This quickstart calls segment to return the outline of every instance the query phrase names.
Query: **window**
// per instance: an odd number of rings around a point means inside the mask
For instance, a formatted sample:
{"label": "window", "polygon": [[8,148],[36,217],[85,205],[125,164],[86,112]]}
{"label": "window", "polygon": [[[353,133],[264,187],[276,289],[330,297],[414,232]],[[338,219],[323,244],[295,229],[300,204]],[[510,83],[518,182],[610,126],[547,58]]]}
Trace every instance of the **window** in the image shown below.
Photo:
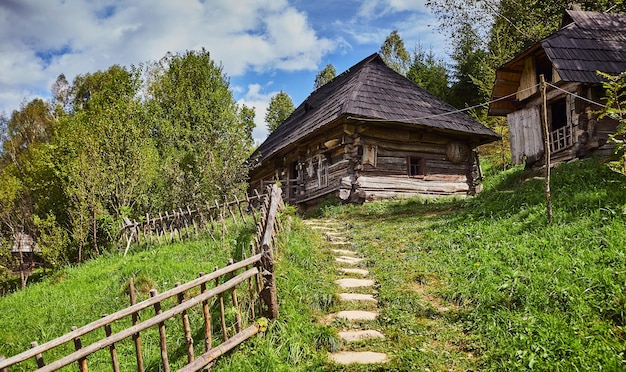
{"label": "window", "polygon": [[319,155],[318,158],[317,174],[318,184],[318,188],[322,188],[328,186],[328,163],[326,157],[323,155]]}
{"label": "window", "polygon": [[550,143],[551,151],[555,152],[563,150],[569,147],[573,144],[573,139],[571,127],[568,122],[567,104],[567,100],[564,98],[555,101],[549,105],[549,109]]}
{"label": "window", "polygon": [[551,112],[551,130],[553,131],[561,128],[567,125],[566,100],[565,98],[558,100],[551,104],[550,110]]}
{"label": "window", "polygon": [[419,157],[408,157],[407,160],[408,169],[408,173],[409,177],[422,177],[425,175],[424,168],[424,163],[423,158]]}

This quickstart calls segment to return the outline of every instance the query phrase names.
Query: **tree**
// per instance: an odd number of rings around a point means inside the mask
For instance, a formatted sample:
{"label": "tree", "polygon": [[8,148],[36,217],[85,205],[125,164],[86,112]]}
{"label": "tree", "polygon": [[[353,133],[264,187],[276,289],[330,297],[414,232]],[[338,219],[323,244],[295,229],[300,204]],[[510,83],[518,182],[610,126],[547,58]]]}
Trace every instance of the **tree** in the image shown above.
{"label": "tree", "polygon": [[388,66],[397,72],[403,75],[406,75],[411,61],[411,56],[404,46],[404,42],[399,34],[397,30],[393,30],[387,37],[381,47],[379,52],[382,58]]}
{"label": "tree", "polygon": [[337,73],[336,70],[332,64],[327,64],[325,68],[320,71],[316,76],[314,84],[314,89],[316,90],[320,88],[322,86],[326,84],[335,78]]}
{"label": "tree", "polygon": [[617,121],[618,125],[615,133],[610,136],[610,141],[614,143],[614,155],[617,157],[609,162],[609,167],[616,172],[626,176],[626,72],[613,76],[602,72],[598,73],[607,80],[603,85],[606,90],[606,106],[601,113],[600,118],[604,117],[608,117]]}
{"label": "tree", "polygon": [[281,91],[273,96],[270,101],[265,117],[265,122],[266,120],[268,130],[272,132],[286,119],[289,117],[294,110],[294,106],[292,101],[290,97],[286,92]]}
{"label": "tree", "polygon": [[76,93],[73,103],[73,111],[71,115],[64,116],[57,140],[61,160],[60,171],[64,175],[65,193],[69,199],[67,210],[72,225],[73,239],[78,244],[78,261],[83,259],[83,249],[89,241],[92,248],[91,254],[99,254],[102,245],[110,242],[116,225],[106,221],[144,212],[151,197],[150,193],[159,168],[158,154],[152,135],[152,125],[139,94],[142,86],[141,70],[136,68],[127,69],[116,65],[105,71],[76,76],[72,89]]}
{"label": "tree", "polygon": [[436,59],[432,49],[427,53],[422,49],[421,45],[417,45],[412,56],[412,62],[406,76],[418,85],[436,96],[447,101],[449,97],[449,81],[448,72],[445,64],[442,59]]}
{"label": "tree", "polygon": [[151,122],[155,123],[153,129],[154,137],[162,160],[161,187],[160,191],[166,207],[176,207],[187,204],[203,203],[243,190],[247,171],[244,163],[251,151],[253,124],[250,120],[249,109],[239,108],[234,100],[222,67],[213,62],[208,51],[189,51],[183,54],[169,54],[151,67],[148,95]]}

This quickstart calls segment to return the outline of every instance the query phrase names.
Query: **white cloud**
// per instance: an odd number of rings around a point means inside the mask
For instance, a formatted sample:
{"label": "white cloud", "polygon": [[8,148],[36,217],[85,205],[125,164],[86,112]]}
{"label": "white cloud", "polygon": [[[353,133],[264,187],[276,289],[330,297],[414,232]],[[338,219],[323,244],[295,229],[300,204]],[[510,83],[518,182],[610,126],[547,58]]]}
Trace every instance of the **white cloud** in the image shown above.
{"label": "white cloud", "polygon": [[393,30],[397,30],[404,42],[406,48],[411,52],[416,45],[421,44],[424,49],[432,50],[437,57],[446,58],[447,37],[439,32],[436,27],[438,23],[437,17],[426,7],[425,1],[405,0],[367,0],[362,3],[355,15],[346,21],[338,20],[335,26],[341,29],[350,36],[350,39],[361,45],[373,45],[379,48],[387,37]]}
{"label": "white cloud", "polygon": [[15,101],[16,92],[29,96],[49,90],[51,82],[62,72],[71,81],[75,75],[105,69],[113,64],[128,65],[162,58],[168,51],[177,52],[204,47],[210,52],[214,60],[223,64],[225,72],[230,76],[239,76],[251,70],[258,71],[286,70],[291,71],[316,69],[321,59],[335,48],[336,41],[319,37],[309,23],[306,14],[295,9],[285,0],[183,0],[174,2],[169,0],[140,0],[129,2],[114,0],[94,1],[84,0],[3,0],[0,4],[0,92],[0,111],[15,109],[24,96]]}
{"label": "white cloud", "polygon": [[[236,102],[240,105],[244,104],[249,107],[254,107],[255,113],[255,122],[256,126],[253,132],[253,138],[255,143],[259,144],[264,141],[268,134],[267,125],[265,122],[265,117],[271,98],[280,92],[276,91],[264,93],[260,91],[264,88],[258,84],[251,84],[248,85],[246,94]],[[272,85],[271,82],[267,84],[267,88]]]}
{"label": "white cloud", "polygon": [[404,11],[423,12],[428,12],[425,0],[364,0],[356,13],[358,17],[373,18],[379,18],[391,14]]}

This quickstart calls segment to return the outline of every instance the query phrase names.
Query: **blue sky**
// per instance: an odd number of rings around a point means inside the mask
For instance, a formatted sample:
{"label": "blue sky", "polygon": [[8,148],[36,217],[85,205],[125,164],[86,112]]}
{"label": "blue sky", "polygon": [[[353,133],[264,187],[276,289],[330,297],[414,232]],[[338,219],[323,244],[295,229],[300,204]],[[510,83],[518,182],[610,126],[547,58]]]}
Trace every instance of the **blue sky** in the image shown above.
{"label": "blue sky", "polygon": [[410,51],[419,43],[426,49],[432,48],[437,57],[446,57],[446,37],[437,31],[437,21],[425,5],[426,0],[365,0],[361,1],[311,0],[98,0],[0,0],[0,113],[8,115],[24,101],[37,97],[48,98],[51,85],[59,74],[64,73],[70,82],[77,75],[105,69],[114,64],[126,66],[159,59],[167,53],[206,48],[216,62],[221,62],[229,78],[235,99],[240,103],[255,107],[257,128],[253,135],[256,141],[262,141],[267,134],[264,121],[265,111],[270,98],[281,90],[288,93],[297,106],[312,92],[315,75],[330,62],[340,73],[378,50],[388,34],[396,28]]}

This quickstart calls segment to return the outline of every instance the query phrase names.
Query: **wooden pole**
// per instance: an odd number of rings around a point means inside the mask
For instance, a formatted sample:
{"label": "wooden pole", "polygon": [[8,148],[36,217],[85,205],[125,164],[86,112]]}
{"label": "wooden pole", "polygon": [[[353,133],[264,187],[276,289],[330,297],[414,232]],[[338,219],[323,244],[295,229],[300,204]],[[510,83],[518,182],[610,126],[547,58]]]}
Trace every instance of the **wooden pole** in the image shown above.
{"label": "wooden pole", "polygon": [[[79,371],[82,372],[88,372],[87,359],[83,357],[78,360]],[[75,350],[78,351],[83,348],[82,347],[82,342],[80,337],[75,337],[74,340]],[[71,326],[72,331],[74,331],[78,328],[75,326]]]}
{"label": "wooden pole", "polygon": [[[231,291],[231,297],[233,305],[235,309],[235,316],[236,320],[235,327],[237,333],[241,332],[242,328],[241,322],[242,323],[241,315],[239,307],[238,302],[236,291],[236,287],[233,287]],[[234,272],[229,273],[229,279],[231,279],[235,277]],[[232,258],[230,258],[228,262],[228,265],[232,265],[234,262]]]}
{"label": "wooden pole", "polygon": [[[170,370],[168,359],[166,337],[166,331],[164,322],[160,322],[158,325],[159,329],[161,360],[162,358],[163,370],[165,372],[169,372]],[[161,303],[157,301],[154,305],[156,315],[160,315],[162,312],[161,307]],[[156,289],[152,289],[150,292],[150,297],[155,297],[158,293]]]}
{"label": "wooden pole", "polygon": [[[109,346],[109,349],[111,358],[112,366],[114,372],[119,372],[120,370],[119,365],[116,348],[114,343]],[[111,326],[109,323],[104,326],[106,338],[112,335],[112,331]],[[104,313],[103,318],[108,316],[109,315]]]}
{"label": "wooden pole", "polygon": [[540,84],[542,100],[542,116],[544,140],[545,172],[545,177],[544,182],[545,186],[546,208],[547,218],[549,223],[552,223],[553,217],[552,211],[551,196],[550,183],[551,169],[550,171],[551,164],[550,159],[551,155],[550,142],[550,133],[548,124],[547,109],[546,83],[543,73],[540,77]]}
{"label": "wooden pole", "polygon": [[[134,342],[135,348],[135,352],[138,372],[144,372],[145,368],[143,360],[141,344],[141,340],[139,332],[133,334],[132,338]],[[134,306],[136,303],[136,296],[134,283],[134,279],[130,277],[129,285],[129,289],[131,306]],[[135,326],[138,322],[138,317],[137,312],[133,312],[131,316],[132,318],[132,325]]]}
{"label": "wooden pole", "polygon": [[[182,310],[181,314],[186,342],[188,363],[193,362],[194,358],[193,342],[193,338],[191,333],[191,329],[188,315],[186,310]],[[184,293],[182,292],[177,295],[178,304],[182,304],[184,301]],[[174,287],[179,287],[181,283],[177,282]]]}
{"label": "wooden pole", "polygon": [[[218,296],[219,305],[220,309],[220,319],[222,331],[222,338],[224,342],[228,339],[226,323],[225,318],[225,308],[224,304],[223,295],[221,292]],[[219,278],[218,276],[215,280],[215,286],[218,287],[219,285]],[[215,267],[214,271],[218,269]]]}
{"label": "wooden pole", "polygon": [[[211,314],[210,315],[208,300],[202,301],[202,306],[204,318],[205,332],[205,348],[207,352],[211,349],[212,345]],[[207,288],[204,281],[200,286],[201,293],[205,293]],[[200,273],[200,277],[204,276],[204,273]]]}
{"label": "wooden pole", "polygon": [[241,207],[241,204],[243,201],[240,202],[237,197],[236,194],[234,197],[242,220],[242,224],[246,225],[245,224],[245,217]]}
{"label": "wooden pole", "polygon": [[[8,367],[2,367],[4,368],[0,368],[0,372],[8,372]],[[5,358],[4,356],[0,356],[0,362],[1,362],[6,359]]]}
{"label": "wooden pole", "polygon": [[273,319],[278,318],[278,306],[275,282],[274,273],[274,266],[272,250],[270,245],[274,234],[274,224],[277,216],[281,189],[274,185],[269,196],[270,200],[264,232],[262,242],[262,255],[261,259],[263,282],[263,289],[260,294],[267,308],[266,313],[266,317]]}
{"label": "wooden pole", "polygon": [[[40,353],[38,353],[35,357],[35,358],[38,368],[41,368],[45,366],[45,363],[43,359],[43,355]],[[35,348],[38,346],[38,342],[34,341],[32,342],[31,343],[31,348]]]}

